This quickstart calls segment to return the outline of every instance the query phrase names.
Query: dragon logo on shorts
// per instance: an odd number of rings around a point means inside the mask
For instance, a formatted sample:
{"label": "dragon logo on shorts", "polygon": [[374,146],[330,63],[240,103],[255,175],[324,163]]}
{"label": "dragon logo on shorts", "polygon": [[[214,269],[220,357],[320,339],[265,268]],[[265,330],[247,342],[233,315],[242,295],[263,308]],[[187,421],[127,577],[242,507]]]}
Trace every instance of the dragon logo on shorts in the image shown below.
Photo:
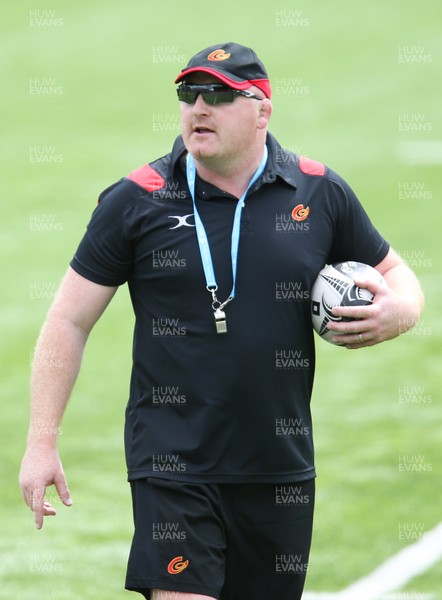
{"label": "dragon logo on shorts", "polygon": [[170,574],[177,574],[184,570],[188,566],[189,562],[189,560],[183,561],[183,556],[180,556],[173,558],[168,565],[167,569]]}

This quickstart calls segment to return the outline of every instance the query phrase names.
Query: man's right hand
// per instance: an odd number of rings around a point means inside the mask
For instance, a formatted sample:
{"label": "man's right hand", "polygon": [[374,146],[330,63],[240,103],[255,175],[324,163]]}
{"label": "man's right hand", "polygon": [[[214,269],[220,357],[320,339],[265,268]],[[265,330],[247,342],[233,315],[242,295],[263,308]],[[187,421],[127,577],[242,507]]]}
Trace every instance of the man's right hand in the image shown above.
{"label": "man's right hand", "polygon": [[37,529],[41,529],[43,525],[44,516],[56,516],[56,510],[45,498],[46,487],[54,485],[57,491],[59,497],[65,506],[72,506],[72,501],[61,462],[56,448],[34,448],[28,447],[24,456],[21,467],[19,478],[19,483],[24,499],[26,503],[34,513],[35,525]]}
{"label": "man's right hand", "polygon": [[45,500],[46,487],[54,485],[60,499],[66,507],[72,504],[63,469],[56,447],[57,438],[65,409],[79,371],[84,348],[90,332],[116,292],[117,287],[99,285],[85,278],[69,267],[67,272],[58,290],[41,331],[35,350],[31,378],[30,424],[27,449],[23,459],[19,480],[24,499],[35,515],[35,522],[37,529],[42,529],[44,516],[52,516],[57,513],[51,503]]}

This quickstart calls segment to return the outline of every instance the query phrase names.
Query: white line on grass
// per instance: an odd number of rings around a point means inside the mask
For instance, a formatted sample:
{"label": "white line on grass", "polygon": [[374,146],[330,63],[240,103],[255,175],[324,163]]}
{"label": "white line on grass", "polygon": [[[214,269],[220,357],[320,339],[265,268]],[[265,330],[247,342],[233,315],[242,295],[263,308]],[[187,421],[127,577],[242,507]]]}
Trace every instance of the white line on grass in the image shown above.
{"label": "white line on grass", "polygon": [[442,141],[436,141],[418,141],[400,142],[397,147],[397,155],[399,160],[407,164],[432,165],[442,164]]}
{"label": "white line on grass", "polygon": [[335,600],[336,594],[334,593],[327,593],[309,592],[305,592],[302,597],[302,600]]}
{"label": "white line on grass", "polygon": [[330,593],[307,592],[306,592],[302,595],[302,600],[330,600],[335,599],[336,594]]}
{"label": "white line on grass", "polygon": [[[436,600],[435,594],[422,593],[414,591],[415,592],[400,592],[396,593],[388,594],[379,598],[379,600]],[[302,600],[335,600],[338,598],[337,593],[325,593],[311,592],[307,592],[303,595]]]}
{"label": "white line on grass", "polygon": [[412,579],[425,571],[442,558],[442,522],[433,529],[427,533],[417,542],[408,546],[382,564],[369,575],[363,578],[341,591],[333,594],[317,594],[307,593],[302,597],[306,600],[379,600],[389,597],[386,595],[401,588]]}

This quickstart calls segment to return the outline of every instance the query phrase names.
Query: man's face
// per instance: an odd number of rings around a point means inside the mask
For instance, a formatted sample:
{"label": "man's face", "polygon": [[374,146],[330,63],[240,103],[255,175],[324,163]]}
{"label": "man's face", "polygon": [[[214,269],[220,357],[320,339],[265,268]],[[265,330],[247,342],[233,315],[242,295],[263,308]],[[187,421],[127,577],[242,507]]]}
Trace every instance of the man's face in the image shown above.
{"label": "man's face", "polygon": [[[187,150],[198,160],[208,168],[217,169],[224,169],[240,157],[244,161],[244,153],[251,152],[256,146],[258,131],[263,129],[260,117],[261,101],[238,96],[230,103],[223,103],[216,105],[208,105],[200,94],[193,105],[180,101],[180,109],[182,136]],[[185,82],[194,84],[221,83],[217,78],[203,73],[195,73]],[[264,99],[264,94],[255,88],[250,89]]]}

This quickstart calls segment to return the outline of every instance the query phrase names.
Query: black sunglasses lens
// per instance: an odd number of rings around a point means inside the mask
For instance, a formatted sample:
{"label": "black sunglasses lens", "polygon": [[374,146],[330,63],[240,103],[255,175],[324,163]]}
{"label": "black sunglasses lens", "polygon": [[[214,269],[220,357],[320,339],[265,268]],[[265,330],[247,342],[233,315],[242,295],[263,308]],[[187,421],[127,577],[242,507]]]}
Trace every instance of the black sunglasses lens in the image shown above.
{"label": "black sunglasses lens", "polygon": [[189,104],[193,104],[196,100],[196,98],[198,94],[198,92],[189,91],[181,87],[177,89],[177,93],[179,101],[182,101]]}
{"label": "black sunglasses lens", "polygon": [[227,87],[215,85],[190,85],[182,84],[177,90],[178,99],[186,103],[191,104],[195,103],[198,96],[200,93],[202,95],[205,102],[210,105],[216,105],[222,103],[226,103],[233,102],[235,96],[233,91]]}
{"label": "black sunglasses lens", "polygon": [[234,98],[234,93],[230,90],[225,90],[221,91],[213,91],[203,92],[202,95],[205,102],[211,105],[216,105],[222,103],[231,103]]}

